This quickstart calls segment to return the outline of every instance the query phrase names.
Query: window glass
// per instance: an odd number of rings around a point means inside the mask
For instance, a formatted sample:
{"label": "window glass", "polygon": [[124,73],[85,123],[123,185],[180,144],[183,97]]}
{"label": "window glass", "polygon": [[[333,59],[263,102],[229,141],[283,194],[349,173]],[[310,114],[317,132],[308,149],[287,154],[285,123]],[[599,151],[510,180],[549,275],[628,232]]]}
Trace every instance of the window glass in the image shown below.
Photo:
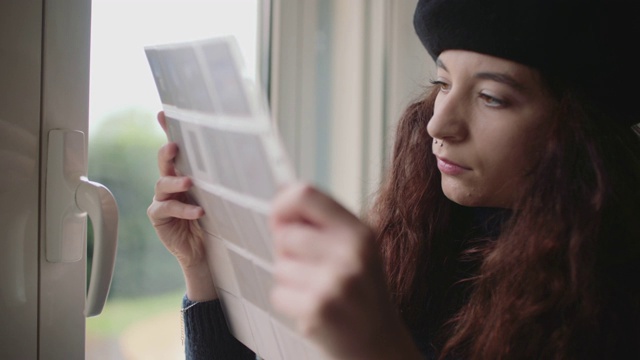
{"label": "window glass", "polygon": [[[102,314],[87,320],[86,359],[184,359],[183,346],[181,342],[180,305],[184,290],[182,275],[176,261],[162,246],[146,216],[146,209],[151,201],[158,173],[155,161],[157,150],[166,140],[156,120],[156,113],[162,108],[143,47],[149,45],[194,40],[223,35],[235,35],[246,63],[248,75],[255,80],[258,58],[258,45],[257,38],[260,0],[92,0],[92,14],[89,134],[89,177],[109,188],[117,199],[120,214],[118,254],[109,298]],[[92,253],[90,240],[88,254]]]}

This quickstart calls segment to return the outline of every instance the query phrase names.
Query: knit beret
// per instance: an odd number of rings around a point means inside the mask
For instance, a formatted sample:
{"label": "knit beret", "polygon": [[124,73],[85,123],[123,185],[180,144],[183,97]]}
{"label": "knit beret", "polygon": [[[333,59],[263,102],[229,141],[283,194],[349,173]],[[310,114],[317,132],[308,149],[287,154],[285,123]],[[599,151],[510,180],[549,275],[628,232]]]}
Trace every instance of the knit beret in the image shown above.
{"label": "knit beret", "polygon": [[421,42],[434,60],[444,51],[452,49],[467,50],[511,60],[537,69],[546,74],[583,89],[587,95],[625,124],[630,125],[640,122],[638,106],[630,106],[629,101],[637,103],[640,98],[636,88],[640,86],[639,68],[640,62],[635,55],[640,29],[640,16],[633,5],[634,1],[614,0],[419,0],[414,13],[414,28]]}

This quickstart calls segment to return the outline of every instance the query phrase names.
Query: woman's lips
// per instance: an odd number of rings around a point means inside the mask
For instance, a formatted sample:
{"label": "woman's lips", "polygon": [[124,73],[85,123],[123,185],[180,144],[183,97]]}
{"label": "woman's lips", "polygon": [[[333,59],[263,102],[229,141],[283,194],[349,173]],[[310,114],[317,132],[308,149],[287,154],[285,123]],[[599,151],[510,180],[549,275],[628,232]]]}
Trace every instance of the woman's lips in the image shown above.
{"label": "woman's lips", "polygon": [[437,157],[437,165],[439,170],[443,173],[449,175],[458,175],[462,173],[471,169],[448,160],[445,158]]}

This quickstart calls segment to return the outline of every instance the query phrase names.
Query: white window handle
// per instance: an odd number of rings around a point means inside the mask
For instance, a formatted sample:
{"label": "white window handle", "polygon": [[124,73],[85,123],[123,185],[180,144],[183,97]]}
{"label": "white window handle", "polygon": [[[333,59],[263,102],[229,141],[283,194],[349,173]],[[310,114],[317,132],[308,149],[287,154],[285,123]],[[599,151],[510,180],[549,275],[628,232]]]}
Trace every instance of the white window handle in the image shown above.
{"label": "white window handle", "polygon": [[89,317],[100,314],[103,308],[107,298],[112,278],[115,262],[117,246],[118,211],[114,195],[103,185],[83,178],[76,189],[76,204],[82,210],[86,211],[93,225],[93,251],[91,273],[85,311],[85,315]]}
{"label": "white window handle", "polygon": [[49,131],[46,185],[46,258],[48,262],[59,263],[75,262],[84,259],[86,227],[86,216],[88,215],[93,225],[94,245],[91,273],[84,314],[88,317],[100,314],[106,301],[113,276],[117,246],[118,220],[118,210],[114,195],[103,185],[86,179],[86,167],[84,133],[78,131],[57,129]]}

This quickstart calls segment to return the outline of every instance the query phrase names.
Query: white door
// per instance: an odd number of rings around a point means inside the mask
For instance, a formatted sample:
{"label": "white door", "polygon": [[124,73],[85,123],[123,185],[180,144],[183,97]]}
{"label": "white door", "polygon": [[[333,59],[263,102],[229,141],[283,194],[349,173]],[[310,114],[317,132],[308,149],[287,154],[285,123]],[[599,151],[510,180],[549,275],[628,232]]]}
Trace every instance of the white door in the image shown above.
{"label": "white door", "polygon": [[[6,245],[0,256],[2,266],[0,306],[4,317],[0,330],[0,357],[4,359],[82,359],[84,355],[85,316],[100,313],[107,293],[112,269],[117,227],[117,209],[109,190],[88,180],[86,159],[88,119],[90,0],[3,1],[0,5],[1,22],[0,40],[2,52],[0,56],[0,139],[3,183],[0,191],[1,241]],[[102,235],[97,237],[97,249],[112,251],[111,258],[96,263],[101,283],[93,282],[90,286],[90,299],[86,301],[86,221],[87,211],[93,216],[92,221]]]}
{"label": "white door", "polygon": [[0,324],[0,358],[7,359],[35,359],[37,355],[38,273],[39,176],[40,108],[42,20],[42,1],[7,1],[0,3],[0,93],[0,242],[4,245],[0,255],[0,309],[5,318]]}

